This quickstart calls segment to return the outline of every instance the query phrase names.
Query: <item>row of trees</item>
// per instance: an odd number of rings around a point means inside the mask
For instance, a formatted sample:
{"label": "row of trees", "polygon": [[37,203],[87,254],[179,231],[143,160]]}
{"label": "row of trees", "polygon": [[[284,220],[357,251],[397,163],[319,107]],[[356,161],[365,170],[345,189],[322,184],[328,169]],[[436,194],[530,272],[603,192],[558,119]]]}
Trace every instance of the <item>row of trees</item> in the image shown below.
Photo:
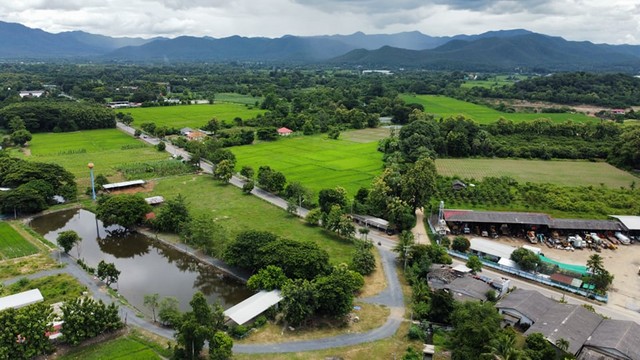
{"label": "row of trees", "polygon": [[0,127],[4,128],[8,128],[11,121],[17,118],[23,120],[26,130],[33,132],[63,132],[87,129],[115,128],[115,115],[112,110],[101,106],[82,103],[62,101],[43,101],[25,101],[9,105],[0,109]]}

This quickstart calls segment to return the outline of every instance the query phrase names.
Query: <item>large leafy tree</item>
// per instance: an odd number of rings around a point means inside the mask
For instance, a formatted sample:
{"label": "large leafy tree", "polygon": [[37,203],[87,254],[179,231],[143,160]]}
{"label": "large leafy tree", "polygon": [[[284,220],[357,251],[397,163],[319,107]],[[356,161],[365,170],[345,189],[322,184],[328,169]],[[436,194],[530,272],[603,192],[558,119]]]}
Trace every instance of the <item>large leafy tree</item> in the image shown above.
{"label": "large leafy tree", "polygon": [[613,145],[609,159],[614,164],[622,167],[640,169],[640,127],[635,126],[627,130],[619,136],[619,140]]}
{"label": "large leafy tree", "polygon": [[463,302],[457,303],[451,317],[451,322],[455,330],[451,331],[452,360],[477,359],[484,351],[485,344],[489,343],[496,337],[500,330],[501,315],[495,309],[492,303]]}
{"label": "large leafy tree", "polygon": [[280,267],[288,278],[302,278],[311,280],[320,275],[324,275],[330,271],[329,261],[329,257],[327,252],[316,244],[308,241],[299,241],[288,239],[280,239],[277,241],[271,242],[261,247],[259,251],[260,267],[265,267],[269,265],[274,265]]}
{"label": "large leafy tree", "polygon": [[68,254],[75,244],[79,242],[81,239],[75,231],[71,230],[66,230],[68,231],[63,231],[59,233],[56,239],[58,245],[63,248],[64,252]]}
{"label": "large leafy tree", "polygon": [[402,199],[411,206],[414,210],[423,206],[428,203],[431,196],[435,190],[437,172],[434,161],[426,156],[418,160],[415,164],[408,169],[402,178]]}
{"label": "large leafy tree", "polygon": [[219,258],[223,256],[224,249],[229,240],[229,235],[227,229],[207,215],[202,214],[194,217],[188,222],[183,225],[181,236],[186,243],[199,247],[205,251],[209,255]]}
{"label": "large leafy tree", "polygon": [[121,195],[101,197],[98,201],[98,205],[96,211],[96,216],[107,226],[116,224],[126,228],[130,228],[143,222],[147,213],[152,209],[146,202],[142,196],[136,194],[134,195]]}
{"label": "large leafy tree", "polygon": [[66,302],[61,308],[62,314],[62,319],[65,323],[61,331],[65,341],[70,344],[75,345],[86,339],[92,338],[105,332],[116,330],[124,326],[118,314],[118,308],[115,304],[105,305],[101,300],[97,301],[90,298],[79,298],[75,300]]}
{"label": "large leafy tree", "polygon": [[334,205],[336,205],[344,209],[347,205],[347,197],[346,190],[341,187],[337,187],[333,189],[324,189],[320,190],[319,195],[319,205],[322,212],[328,214],[331,210]]}
{"label": "large leafy tree", "polygon": [[257,270],[261,264],[260,254],[259,250],[266,245],[276,241],[278,238],[275,234],[264,231],[247,230],[239,233],[236,238],[227,248],[224,255],[224,259],[230,264],[252,270]]}
{"label": "large leafy tree", "polygon": [[335,267],[329,275],[320,277],[315,280],[315,284],[317,296],[318,313],[339,319],[347,315],[353,309],[353,300],[357,292],[361,289],[364,284],[364,279],[359,273],[350,270],[343,264]]}
{"label": "large leafy tree", "polygon": [[119,276],[121,272],[116,268],[114,263],[108,263],[101,259],[97,267],[97,274],[96,272],[97,277],[104,281],[105,281],[107,288],[113,283],[118,281]]}
{"label": "large leafy tree", "polygon": [[210,340],[218,330],[222,327],[224,320],[223,309],[219,306],[211,307],[204,296],[201,292],[195,292],[190,303],[192,310],[183,314],[176,329],[175,335],[177,342],[176,350],[175,354],[177,358],[190,359],[198,359],[206,340]]}
{"label": "large leafy tree", "polygon": [[228,183],[232,177],[235,170],[235,162],[226,159],[219,162],[216,166],[213,175],[215,179],[219,180],[224,183]]}
{"label": "large leafy tree", "polygon": [[0,358],[5,359],[29,359],[49,353],[52,349],[52,345],[45,333],[51,331],[52,327],[51,323],[53,319],[52,311],[51,307],[42,303],[38,303],[18,309],[10,308],[0,312],[0,351]]}
{"label": "large leafy tree", "polygon": [[165,231],[179,233],[185,224],[190,221],[191,218],[185,198],[179,193],[175,198],[167,200],[165,204],[161,206],[156,215],[156,217],[153,221],[153,227],[160,231]]}
{"label": "large leafy tree", "polygon": [[293,326],[298,326],[305,323],[315,312],[318,306],[315,285],[311,282],[305,279],[298,279],[287,282],[282,289],[282,295],[283,299],[281,303],[285,320]]}

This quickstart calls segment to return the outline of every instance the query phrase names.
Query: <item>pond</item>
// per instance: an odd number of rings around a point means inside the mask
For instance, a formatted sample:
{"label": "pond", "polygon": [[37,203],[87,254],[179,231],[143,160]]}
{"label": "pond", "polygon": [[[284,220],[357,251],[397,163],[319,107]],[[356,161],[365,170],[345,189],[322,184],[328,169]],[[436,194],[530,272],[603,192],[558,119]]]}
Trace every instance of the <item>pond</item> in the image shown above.
{"label": "pond", "polygon": [[253,294],[243,283],[212,266],[202,263],[193,257],[179,251],[172,247],[138,233],[129,233],[123,236],[111,236],[121,229],[117,226],[104,227],[101,221],[97,220],[93,213],[80,209],[71,209],[40,216],[31,221],[30,226],[54,244],[59,233],[66,230],[75,230],[83,240],[69,252],[72,256],[82,259],[90,266],[95,268],[101,260],[114,264],[121,272],[118,283],[110,286],[117,289],[132,305],[148,313],[143,304],[144,295],[158,293],[161,298],[171,296],[178,298],[182,311],[190,309],[189,303],[194,293],[198,290],[205,294],[211,304],[217,302],[225,309],[237,304]]}

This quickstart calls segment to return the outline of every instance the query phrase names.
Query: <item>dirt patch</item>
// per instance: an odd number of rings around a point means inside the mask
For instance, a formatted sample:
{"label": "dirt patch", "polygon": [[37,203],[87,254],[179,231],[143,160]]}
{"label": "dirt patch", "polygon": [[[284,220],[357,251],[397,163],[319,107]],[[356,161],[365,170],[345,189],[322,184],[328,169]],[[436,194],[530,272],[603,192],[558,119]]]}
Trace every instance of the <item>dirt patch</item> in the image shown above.
{"label": "dirt patch", "polygon": [[25,157],[26,156],[31,156],[31,152],[30,148],[26,147],[22,147],[21,150]]}
{"label": "dirt patch", "polygon": [[116,195],[123,194],[147,193],[153,191],[157,183],[153,180],[149,180],[151,181],[147,181],[144,185],[127,188],[119,190],[113,190],[108,193]]}
{"label": "dirt patch", "polygon": [[374,249],[374,254],[376,261],[376,268],[372,274],[365,276],[365,284],[359,296],[361,298],[365,298],[374,296],[378,294],[384,290],[387,286],[385,275],[381,261],[379,253]]}

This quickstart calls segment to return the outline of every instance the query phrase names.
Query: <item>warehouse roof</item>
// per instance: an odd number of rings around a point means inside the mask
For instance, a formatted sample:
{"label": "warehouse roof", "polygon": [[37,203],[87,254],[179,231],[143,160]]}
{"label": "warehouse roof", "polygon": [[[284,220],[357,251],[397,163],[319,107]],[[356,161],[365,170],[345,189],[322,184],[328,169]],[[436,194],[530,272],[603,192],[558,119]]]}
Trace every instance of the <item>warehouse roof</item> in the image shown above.
{"label": "warehouse roof", "polygon": [[230,318],[240,326],[260,314],[283,299],[279,290],[274,290],[272,291],[261,291],[240,303],[228,309],[223,313]]}
{"label": "warehouse roof", "polygon": [[606,352],[609,349],[614,349],[626,355],[630,359],[640,359],[640,325],[632,321],[613,320],[605,319],[601,323],[587,340],[584,347],[596,348]]}
{"label": "warehouse roof", "polygon": [[616,221],[608,220],[593,220],[571,219],[553,219],[549,227],[555,229],[580,230],[595,230],[614,231],[618,231],[623,230],[620,223]]}
{"label": "warehouse roof", "polygon": [[550,218],[547,214],[537,213],[509,212],[483,211],[450,210],[444,210],[444,216],[446,221],[451,222],[487,223],[514,224],[527,224],[548,225],[552,222]]}
{"label": "warehouse roof", "polygon": [[0,298],[0,311],[11,308],[19,308],[39,302],[43,301],[43,297],[41,293],[38,289],[30,290],[16,294],[7,296]]}
{"label": "warehouse roof", "polygon": [[581,306],[561,303],[556,303],[548,309],[548,311],[525,332],[526,336],[535,333],[542,333],[550,343],[555,344],[558,339],[566,339],[569,343],[568,353],[575,354],[581,349],[583,345],[603,320],[601,316]]}
{"label": "warehouse roof", "polygon": [[475,237],[470,240],[470,249],[474,251],[495,256],[501,258],[505,258],[509,259],[511,255],[517,248],[515,247],[502,244],[496,241],[490,240]]}
{"label": "warehouse roof", "polygon": [[144,180],[131,180],[133,181],[117,182],[119,183],[104,184],[103,187],[105,190],[109,190],[133,186],[146,184]]}
{"label": "warehouse roof", "polygon": [[615,215],[611,215],[611,217],[616,218],[621,222],[626,229],[630,231],[633,230],[640,230],[640,216],[631,216]]}
{"label": "warehouse roof", "polygon": [[522,314],[533,321],[535,323],[557,302],[550,298],[549,298],[538,292],[533,290],[526,290],[518,288],[517,289],[508,294],[505,298],[501,299],[495,306],[499,309],[512,309]]}

